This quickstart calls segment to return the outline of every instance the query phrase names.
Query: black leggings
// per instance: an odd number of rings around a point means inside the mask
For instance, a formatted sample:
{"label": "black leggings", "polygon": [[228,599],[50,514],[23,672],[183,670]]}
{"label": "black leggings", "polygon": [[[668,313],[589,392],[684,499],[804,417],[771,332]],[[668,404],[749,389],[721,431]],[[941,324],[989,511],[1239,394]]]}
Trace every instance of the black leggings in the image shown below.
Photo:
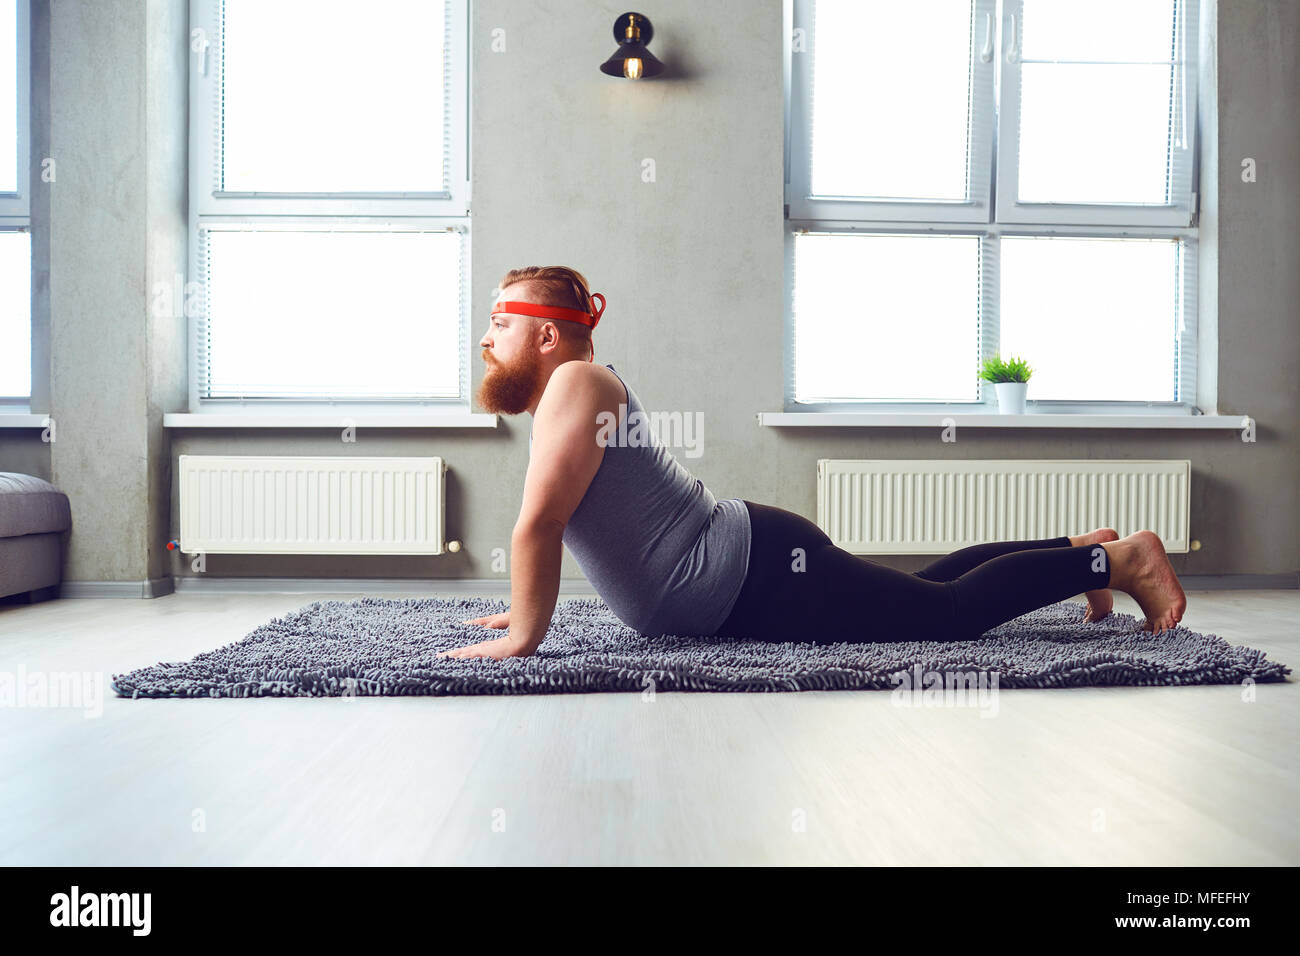
{"label": "black leggings", "polygon": [[838,547],[813,521],[786,510],[744,500],[750,516],[752,535],[748,571],[736,604],[715,635],[771,641],[864,642],[967,640],[1025,613],[1089,590],[1107,588],[1110,580],[1109,556],[1098,546],[1071,546],[1068,537],[980,544],[958,550],[911,574],[854,555]]}

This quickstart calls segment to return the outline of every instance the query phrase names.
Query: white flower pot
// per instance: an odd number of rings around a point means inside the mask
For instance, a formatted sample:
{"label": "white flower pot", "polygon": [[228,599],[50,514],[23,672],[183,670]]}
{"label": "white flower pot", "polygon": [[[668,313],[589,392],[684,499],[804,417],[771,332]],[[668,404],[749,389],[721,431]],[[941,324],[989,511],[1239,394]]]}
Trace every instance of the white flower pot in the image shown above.
{"label": "white flower pot", "polygon": [[1005,382],[995,383],[998,405],[999,414],[1024,414],[1028,382]]}

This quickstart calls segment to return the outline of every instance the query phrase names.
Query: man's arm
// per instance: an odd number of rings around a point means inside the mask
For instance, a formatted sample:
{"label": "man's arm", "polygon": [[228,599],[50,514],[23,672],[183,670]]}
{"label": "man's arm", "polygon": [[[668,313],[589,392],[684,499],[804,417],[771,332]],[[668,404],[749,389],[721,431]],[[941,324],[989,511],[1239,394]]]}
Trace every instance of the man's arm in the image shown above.
{"label": "man's arm", "polygon": [[512,636],[522,655],[532,655],[544,638],[557,603],[563,549],[562,538],[564,527],[546,519],[529,525],[517,522],[512,534],[511,555],[511,600],[508,636]]}
{"label": "man's arm", "polygon": [[574,361],[556,367],[534,415],[533,446],[525,481],[521,508],[511,538],[511,602],[508,633],[502,638],[444,653],[458,657],[483,656],[501,657],[531,655],[545,638],[558,598],[564,529],[586,492],[603,459],[604,449],[597,441],[601,410],[617,414],[618,403],[624,400],[621,385],[616,394],[609,379],[589,363]]}

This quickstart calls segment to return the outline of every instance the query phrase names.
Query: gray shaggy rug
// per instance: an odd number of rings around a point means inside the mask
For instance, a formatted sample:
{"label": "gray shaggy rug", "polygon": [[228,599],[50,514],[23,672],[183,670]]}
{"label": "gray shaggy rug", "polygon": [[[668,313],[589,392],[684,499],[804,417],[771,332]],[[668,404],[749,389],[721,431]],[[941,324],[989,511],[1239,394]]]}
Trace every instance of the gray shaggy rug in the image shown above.
{"label": "gray shaggy rug", "polygon": [[501,636],[503,632],[458,622],[506,610],[506,602],[486,599],[364,599],[317,602],[260,627],[241,640],[180,663],[160,663],[113,677],[112,688],[123,697],[191,697],[388,696],[655,691],[768,691],[892,689],[901,685],[903,672],[979,673],[995,687],[1217,684],[1284,680],[1290,669],[1258,651],[1180,627],[1160,635],[1146,634],[1135,616],[1117,613],[1092,624],[1082,624],[1083,603],[1062,602],[1027,614],[990,631],[977,641],[864,643],[765,642],[733,639],[642,635],[621,623],[598,597],[559,602],[545,642],[534,656],[504,660],[436,658],[436,652]]}

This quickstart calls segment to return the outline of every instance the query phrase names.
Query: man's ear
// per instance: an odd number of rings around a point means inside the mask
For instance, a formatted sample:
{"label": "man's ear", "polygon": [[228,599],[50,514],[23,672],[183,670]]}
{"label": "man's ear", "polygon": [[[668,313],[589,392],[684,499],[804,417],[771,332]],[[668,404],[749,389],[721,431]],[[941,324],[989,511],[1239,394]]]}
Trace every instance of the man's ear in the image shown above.
{"label": "man's ear", "polygon": [[548,344],[553,348],[558,348],[560,343],[559,331],[556,327],[553,322],[545,321],[538,326],[541,333],[541,345],[544,351]]}

